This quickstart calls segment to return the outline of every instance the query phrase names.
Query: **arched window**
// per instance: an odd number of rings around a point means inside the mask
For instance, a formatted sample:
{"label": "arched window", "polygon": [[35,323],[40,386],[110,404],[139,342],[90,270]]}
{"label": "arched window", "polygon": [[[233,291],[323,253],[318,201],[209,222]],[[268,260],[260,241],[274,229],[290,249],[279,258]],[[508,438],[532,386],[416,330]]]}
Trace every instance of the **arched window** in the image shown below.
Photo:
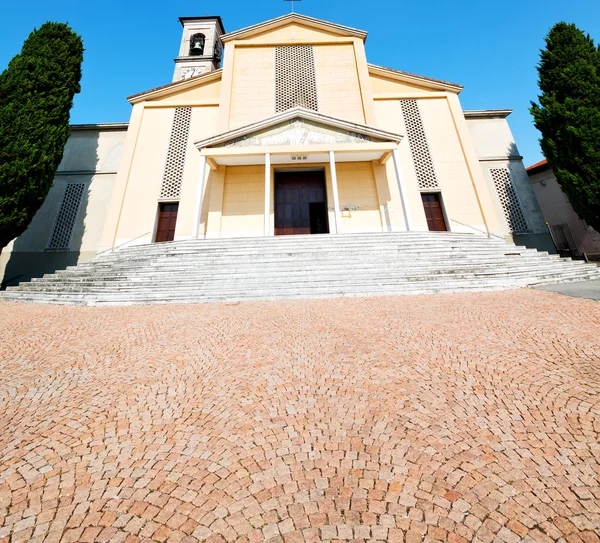
{"label": "arched window", "polygon": [[189,56],[202,56],[204,53],[205,42],[206,38],[204,34],[200,33],[192,35],[190,39],[190,47]]}

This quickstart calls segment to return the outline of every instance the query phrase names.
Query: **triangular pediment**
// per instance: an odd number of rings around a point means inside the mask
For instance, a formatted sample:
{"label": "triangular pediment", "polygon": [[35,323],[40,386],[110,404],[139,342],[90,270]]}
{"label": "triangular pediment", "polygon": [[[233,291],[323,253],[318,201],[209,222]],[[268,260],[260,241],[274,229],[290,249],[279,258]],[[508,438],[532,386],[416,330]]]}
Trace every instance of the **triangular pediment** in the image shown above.
{"label": "triangular pediment", "polygon": [[378,142],[383,141],[363,134],[333,127],[320,123],[310,121],[300,118],[297,118],[283,122],[278,125],[243,136],[220,145],[220,147],[280,146],[298,146],[307,145],[361,143],[374,141]]}
{"label": "triangular pediment", "polygon": [[196,143],[197,148],[219,148],[289,146],[353,144],[392,142],[400,142],[403,136],[371,127],[320,114],[303,108],[296,108],[267,119],[219,135]]}
{"label": "triangular pediment", "polygon": [[305,28],[309,28],[314,30],[339,36],[356,37],[366,40],[367,32],[322,20],[295,13],[292,13],[235,31],[222,36],[222,41],[225,43],[232,40],[238,40],[250,38],[274,31],[280,31],[286,28],[291,29],[295,26]]}

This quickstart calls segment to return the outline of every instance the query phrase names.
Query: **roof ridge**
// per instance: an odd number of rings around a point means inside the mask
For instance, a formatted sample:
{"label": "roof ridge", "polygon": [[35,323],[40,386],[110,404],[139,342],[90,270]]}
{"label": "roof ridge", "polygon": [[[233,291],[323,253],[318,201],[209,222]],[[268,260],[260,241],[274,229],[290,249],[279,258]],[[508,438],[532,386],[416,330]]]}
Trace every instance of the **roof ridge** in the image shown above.
{"label": "roof ridge", "polygon": [[395,69],[371,63],[367,63],[369,68],[379,69],[393,73],[421,79],[432,82],[438,83],[449,86],[462,89],[464,86],[459,84],[446,81],[425,76]]}

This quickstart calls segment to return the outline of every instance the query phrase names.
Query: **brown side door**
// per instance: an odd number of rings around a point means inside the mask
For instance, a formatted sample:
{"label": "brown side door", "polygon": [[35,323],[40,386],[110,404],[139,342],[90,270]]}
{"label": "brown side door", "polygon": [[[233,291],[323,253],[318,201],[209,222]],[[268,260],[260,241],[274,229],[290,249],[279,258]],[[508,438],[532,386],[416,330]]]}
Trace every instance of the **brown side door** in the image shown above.
{"label": "brown side door", "polygon": [[306,172],[282,172],[276,173],[275,182],[275,235],[319,234],[320,233],[329,233],[324,172],[320,171]]}
{"label": "brown side door", "polygon": [[166,242],[174,240],[178,209],[178,203],[161,203],[159,206],[159,212],[158,223],[155,241],[158,242]]}
{"label": "brown side door", "polygon": [[444,217],[441,204],[440,195],[436,193],[427,194],[421,193],[422,199],[429,230],[432,231],[447,231],[447,226]]}

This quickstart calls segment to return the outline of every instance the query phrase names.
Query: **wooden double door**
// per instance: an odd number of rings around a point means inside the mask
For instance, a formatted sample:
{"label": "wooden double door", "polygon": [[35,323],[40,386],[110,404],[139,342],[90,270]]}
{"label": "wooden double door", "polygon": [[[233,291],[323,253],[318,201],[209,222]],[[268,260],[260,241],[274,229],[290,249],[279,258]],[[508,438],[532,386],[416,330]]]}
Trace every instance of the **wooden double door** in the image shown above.
{"label": "wooden double door", "polygon": [[292,172],[275,172],[275,235],[322,234],[329,233],[328,214],[324,171],[296,171]]}
{"label": "wooden double door", "polygon": [[432,231],[447,231],[447,227],[444,216],[439,193],[422,193],[421,195],[429,230]]}

